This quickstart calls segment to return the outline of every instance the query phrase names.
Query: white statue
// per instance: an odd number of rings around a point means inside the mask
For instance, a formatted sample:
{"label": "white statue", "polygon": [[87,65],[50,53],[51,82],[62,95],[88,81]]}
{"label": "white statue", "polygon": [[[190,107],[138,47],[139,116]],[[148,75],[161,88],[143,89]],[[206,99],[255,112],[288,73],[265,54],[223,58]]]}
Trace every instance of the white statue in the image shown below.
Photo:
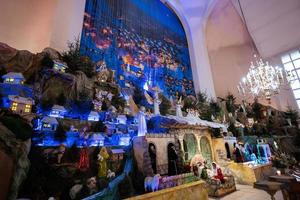
{"label": "white statue", "polygon": [[154,115],[160,115],[159,104],[160,106],[161,101],[160,101],[158,96],[158,92],[156,90],[154,100]]}
{"label": "white statue", "polygon": [[183,117],[182,110],[181,111],[182,107],[182,97],[180,97],[180,98],[176,104],[176,116],[179,117]]}
{"label": "white statue", "polygon": [[138,114],[138,136],[145,136],[145,135],[147,132],[147,127],[145,115],[145,107],[142,106],[140,109],[140,110]]}

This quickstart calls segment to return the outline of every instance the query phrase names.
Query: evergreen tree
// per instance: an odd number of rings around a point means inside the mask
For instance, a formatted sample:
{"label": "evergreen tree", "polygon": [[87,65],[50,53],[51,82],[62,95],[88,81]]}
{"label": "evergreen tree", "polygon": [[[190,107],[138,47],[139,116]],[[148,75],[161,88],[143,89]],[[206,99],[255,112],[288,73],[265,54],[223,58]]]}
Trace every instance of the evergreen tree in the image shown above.
{"label": "evergreen tree", "polygon": [[160,111],[160,112],[162,115],[166,115],[169,114],[169,111],[171,107],[171,103],[169,99],[167,98],[162,94],[159,95],[161,100],[161,104],[159,105]]}
{"label": "evergreen tree", "polygon": [[227,94],[229,95],[227,95],[225,100],[226,102],[226,108],[228,112],[233,113],[235,112],[236,107],[235,105],[236,97],[234,97],[234,95],[230,93]]}
{"label": "evergreen tree", "polygon": [[69,50],[65,52],[62,53],[62,57],[63,61],[67,63],[69,72],[74,73],[77,71],[81,71],[85,73],[87,77],[91,78],[92,77],[95,75],[95,65],[92,60],[88,57],[86,56],[82,56],[80,53],[80,42],[78,38],[74,41],[76,42],[69,42],[68,45]]}

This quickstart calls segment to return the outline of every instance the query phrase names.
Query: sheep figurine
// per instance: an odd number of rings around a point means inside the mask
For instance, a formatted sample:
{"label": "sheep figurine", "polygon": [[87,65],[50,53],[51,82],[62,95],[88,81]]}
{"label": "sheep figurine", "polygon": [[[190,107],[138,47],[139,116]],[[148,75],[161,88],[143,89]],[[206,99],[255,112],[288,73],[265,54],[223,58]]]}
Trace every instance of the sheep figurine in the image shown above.
{"label": "sheep figurine", "polygon": [[109,179],[113,179],[115,176],[115,172],[114,172],[109,169],[108,168],[107,175],[108,180]]}
{"label": "sheep figurine", "polygon": [[146,177],[144,181],[144,185],[145,191],[151,191],[153,192],[158,190],[159,186],[159,182],[161,177],[160,174],[157,174],[153,177]]}

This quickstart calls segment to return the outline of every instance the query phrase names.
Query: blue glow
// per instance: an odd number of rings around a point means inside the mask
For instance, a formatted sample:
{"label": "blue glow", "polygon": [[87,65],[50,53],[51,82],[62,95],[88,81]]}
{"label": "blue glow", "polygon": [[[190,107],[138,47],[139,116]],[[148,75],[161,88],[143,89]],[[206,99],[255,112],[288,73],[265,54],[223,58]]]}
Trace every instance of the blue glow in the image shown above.
{"label": "blue glow", "polygon": [[163,91],[164,95],[173,98],[179,95],[178,93],[183,93],[183,95],[194,95],[194,89],[187,42],[184,30],[178,18],[168,7],[158,0],[87,0],[81,39],[81,53],[89,57],[98,64],[104,61],[107,67],[115,71],[115,80],[121,87],[128,86],[133,86],[150,91],[151,87],[158,87]]}
{"label": "blue glow", "polygon": [[146,82],[143,87],[144,90],[148,91],[149,90],[148,83]]}

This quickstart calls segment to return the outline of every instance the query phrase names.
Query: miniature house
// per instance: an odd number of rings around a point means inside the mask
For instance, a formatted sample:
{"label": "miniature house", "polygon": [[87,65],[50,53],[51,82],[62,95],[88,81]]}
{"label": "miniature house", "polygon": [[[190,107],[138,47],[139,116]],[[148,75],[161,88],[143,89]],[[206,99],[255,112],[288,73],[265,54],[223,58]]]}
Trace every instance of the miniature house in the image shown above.
{"label": "miniature house", "polygon": [[119,141],[119,145],[122,146],[129,146],[130,145],[130,141],[131,137],[127,134],[122,134],[124,135],[120,136]]}
{"label": "miniature house", "polygon": [[105,139],[103,135],[99,133],[94,133],[92,136],[92,140],[90,141],[92,141],[90,145],[91,146],[104,146],[104,141]]}
{"label": "miniature house", "polygon": [[66,114],[66,109],[62,106],[58,105],[54,105],[51,110],[49,116],[52,117],[60,118],[64,118],[65,112]]}
{"label": "miniature house", "polygon": [[58,121],[55,119],[57,118],[51,117],[46,116],[42,118],[41,123],[41,130],[44,131],[56,131],[58,125]]}
{"label": "miniature house", "polygon": [[126,124],[127,120],[127,119],[126,115],[118,115],[117,119],[117,123],[122,124]]}
{"label": "miniature house", "polygon": [[88,121],[99,121],[99,116],[98,112],[92,111],[91,111],[88,116]]}
{"label": "miniature house", "polygon": [[52,61],[54,62],[53,67],[53,69],[59,71],[59,72],[63,72],[64,73],[68,67],[66,63],[56,60]]}
{"label": "miniature house", "polygon": [[9,95],[8,97],[9,105],[11,106],[9,106],[12,111],[20,114],[25,113],[31,113],[32,107],[33,104],[34,106],[34,100],[32,98],[28,98],[22,97],[15,95]]}
{"label": "miniature house", "polygon": [[22,73],[17,73],[12,72],[8,73],[2,76],[3,82],[7,84],[23,84],[25,80],[25,79]]}
{"label": "miniature house", "polygon": [[237,138],[232,136],[228,136],[224,137],[224,142],[226,153],[226,157],[229,159],[233,159],[234,151],[234,145],[237,144]]}

